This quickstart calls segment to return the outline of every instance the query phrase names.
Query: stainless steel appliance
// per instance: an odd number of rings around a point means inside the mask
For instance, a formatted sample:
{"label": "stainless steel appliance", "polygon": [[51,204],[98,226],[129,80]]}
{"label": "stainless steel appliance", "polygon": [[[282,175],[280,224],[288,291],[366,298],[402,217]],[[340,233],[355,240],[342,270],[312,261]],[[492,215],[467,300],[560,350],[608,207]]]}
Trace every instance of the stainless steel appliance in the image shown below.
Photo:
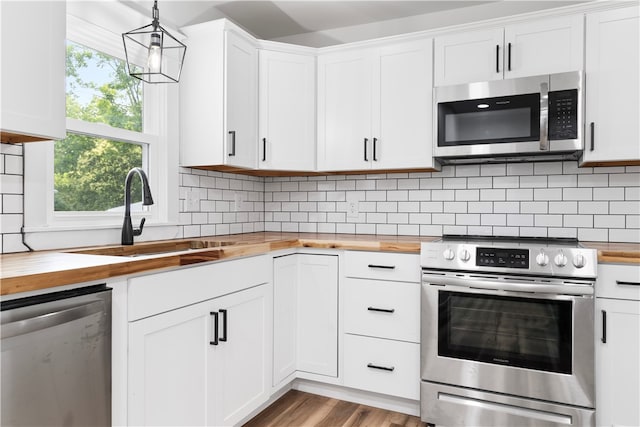
{"label": "stainless steel appliance", "polygon": [[1,426],[111,426],[111,290],[102,285],[1,302]]}
{"label": "stainless steel appliance", "polygon": [[441,87],[434,89],[437,106],[434,110],[436,127],[434,155],[442,163],[469,163],[478,162],[478,158],[493,159],[497,161],[578,158],[583,147],[583,74],[579,72],[565,73]]}
{"label": "stainless steel appliance", "polygon": [[595,392],[594,381],[594,286],[597,262],[597,251],[583,248],[574,240],[544,240],[536,239],[445,236],[442,240],[421,244],[422,281],[421,314],[421,419],[431,424],[453,426],[521,426],[594,425]]}

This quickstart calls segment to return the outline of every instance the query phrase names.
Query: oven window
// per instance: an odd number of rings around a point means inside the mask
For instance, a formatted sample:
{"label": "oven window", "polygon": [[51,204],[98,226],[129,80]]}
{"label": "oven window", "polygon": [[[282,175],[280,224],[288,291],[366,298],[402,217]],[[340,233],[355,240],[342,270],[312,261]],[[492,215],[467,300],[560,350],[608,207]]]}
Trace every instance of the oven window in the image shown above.
{"label": "oven window", "polygon": [[540,95],[536,93],[498,98],[490,98],[442,103],[438,103],[438,146],[446,146],[534,141],[539,140]]}
{"label": "oven window", "polygon": [[561,373],[571,373],[572,363],[572,302],[475,294],[439,291],[438,355],[442,356]]}

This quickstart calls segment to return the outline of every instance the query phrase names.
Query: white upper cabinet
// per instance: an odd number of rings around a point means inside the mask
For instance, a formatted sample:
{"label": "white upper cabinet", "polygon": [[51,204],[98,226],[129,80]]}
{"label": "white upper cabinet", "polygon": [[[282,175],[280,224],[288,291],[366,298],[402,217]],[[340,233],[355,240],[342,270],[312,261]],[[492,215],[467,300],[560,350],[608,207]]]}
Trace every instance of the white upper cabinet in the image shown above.
{"label": "white upper cabinet", "polygon": [[584,26],[582,14],[564,17],[552,18],[510,25],[503,28],[497,28],[436,37],[435,42],[435,86],[440,86],[555,73],[579,70],[583,69],[583,52],[584,48],[583,31]]}
{"label": "white upper cabinet", "polygon": [[440,86],[482,81],[498,80],[503,78],[503,41],[504,34],[502,28],[498,28],[443,36],[435,38],[435,56],[434,60],[435,78],[435,86]]}
{"label": "white upper cabinet", "polygon": [[318,170],[325,171],[410,168],[433,168],[431,139],[432,107],[432,39],[422,40],[364,49],[321,55],[318,60]]}
{"label": "white upper cabinet", "polygon": [[257,168],[257,112],[258,54],[253,40],[228,24],[226,20],[218,20],[183,28],[183,32],[188,36],[188,47],[180,83],[180,140],[181,157],[180,162],[182,166],[215,166],[220,165],[245,168]]}
{"label": "white upper cabinet", "polygon": [[370,168],[369,160],[371,155],[369,145],[371,127],[373,62],[373,50],[364,49],[323,55],[318,56],[318,170],[357,170]]}
{"label": "white upper cabinet", "polygon": [[433,84],[432,71],[432,39],[428,39],[382,47],[375,57],[376,63],[374,67],[373,113],[371,165],[375,169],[430,168],[434,167],[432,155],[432,88]]}
{"label": "white upper cabinet", "polygon": [[621,162],[628,164],[637,164],[640,160],[640,131],[638,125],[640,114],[640,85],[638,76],[640,72],[640,9],[637,6],[595,13],[587,15],[586,28],[586,84],[585,149],[582,161],[589,165],[598,165],[598,163]]}
{"label": "white upper cabinet", "polygon": [[259,56],[259,141],[258,150],[259,154],[258,165],[259,169],[305,171],[315,171],[315,64],[315,56],[266,50],[261,50]]}
{"label": "white upper cabinet", "polygon": [[1,1],[0,5],[1,35],[0,61],[3,65],[0,84],[2,95],[0,107],[1,142],[28,142],[64,138],[66,133],[65,84],[65,67],[66,3],[62,1]]}

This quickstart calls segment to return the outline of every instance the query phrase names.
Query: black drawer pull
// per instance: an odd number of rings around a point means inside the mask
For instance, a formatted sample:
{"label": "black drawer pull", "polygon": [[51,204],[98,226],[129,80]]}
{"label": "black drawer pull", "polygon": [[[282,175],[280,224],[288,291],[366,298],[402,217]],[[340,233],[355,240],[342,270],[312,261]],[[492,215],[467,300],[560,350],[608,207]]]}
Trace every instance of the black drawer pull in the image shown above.
{"label": "black drawer pull", "polygon": [[387,309],[372,307],[368,307],[367,310],[370,311],[388,313],[394,313],[395,311],[395,309]]}
{"label": "black drawer pull", "polygon": [[395,269],[395,266],[380,265],[372,264],[368,264],[369,269],[370,268],[387,269],[391,270]]}
{"label": "black drawer pull", "polygon": [[214,345],[214,346],[218,345],[219,341],[218,332],[219,325],[218,324],[218,313],[216,312],[210,312],[210,315],[213,316],[214,322],[214,327],[213,325],[214,333],[214,338],[211,342],[210,340],[210,345]]}
{"label": "black drawer pull", "polygon": [[617,286],[618,285],[629,286],[640,286],[640,283],[636,282],[622,281],[616,281]]}
{"label": "black drawer pull", "polygon": [[395,370],[395,367],[388,367],[375,365],[371,363],[368,363],[367,366],[368,368],[381,370],[385,371],[392,372]]}
{"label": "black drawer pull", "polygon": [[601,310],[602,316],[602,333],[601,342],[606,344],[607,340],[607,314],[605,310]]}
{"label": "black drawer pull", "polygon": [[219,311],[221,315],[222,313],[223,331],[223,335],[219,340],[223,342],[227,342],[227,322],[228,324],[227,310],[225,309],[221,309]]}

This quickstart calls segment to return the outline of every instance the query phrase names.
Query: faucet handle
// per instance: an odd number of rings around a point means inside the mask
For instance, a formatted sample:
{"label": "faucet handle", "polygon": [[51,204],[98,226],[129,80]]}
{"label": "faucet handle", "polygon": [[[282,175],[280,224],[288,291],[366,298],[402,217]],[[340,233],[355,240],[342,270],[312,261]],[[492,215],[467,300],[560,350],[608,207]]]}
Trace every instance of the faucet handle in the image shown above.
{"label": "faucet handle", "polygon": [[141,220],[139,228],[133,230],[133,235],[136,236],[141,236],[146,219],[146,218],[143,217]]}

